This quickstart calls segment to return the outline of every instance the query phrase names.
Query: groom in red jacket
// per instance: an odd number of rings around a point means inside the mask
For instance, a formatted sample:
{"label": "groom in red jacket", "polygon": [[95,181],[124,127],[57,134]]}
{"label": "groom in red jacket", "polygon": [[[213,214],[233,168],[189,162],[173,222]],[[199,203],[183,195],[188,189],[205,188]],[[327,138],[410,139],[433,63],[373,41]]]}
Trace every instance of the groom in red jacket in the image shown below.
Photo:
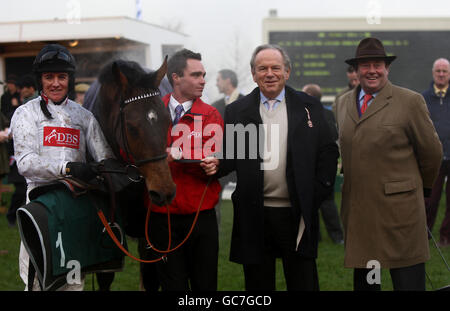
{"label": "groom in red jacket", "polygon": [[[202,290],[213,291],[217,290],[218,238],[218,227],[214,207],[218,201],[221,188],[217,178],[207,176],[200,164],[201,160],[218,152],[222,141],[223,119],[217,110],[200,99],[205,85],[205,70],[201,61],[201,54],[184,49],[174,54],[169,60],[167,76],[173,88],[173,92],[165,96],[163,100],[170,112],[172,123],[169,127],[169,131],[167,139],[169,150],[169,163],[173,179],[177,186],[176,197],[168,207],[153,206],[150,221],[150,237],[157,248],[161,250],[167,249],[169,234],[171,234],[171,248],[176,247],[187,235],[194,220],[198,207],[200,211],[195,227],[186,243],[157,264],[158,275],[160,279],[163,290]],[[168,233],[168,209],[170,213],[171,229]],[[204,191],[206,191],[202,204],[200,204]]]}

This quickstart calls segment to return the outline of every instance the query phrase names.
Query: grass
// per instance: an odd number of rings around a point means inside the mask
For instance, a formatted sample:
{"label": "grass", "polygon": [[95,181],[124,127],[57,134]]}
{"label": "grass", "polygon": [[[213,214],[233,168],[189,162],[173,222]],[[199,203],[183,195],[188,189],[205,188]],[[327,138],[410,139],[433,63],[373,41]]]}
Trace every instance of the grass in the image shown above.
{"label": "grass", "polygon": [[[319,275],[320,289],[324,291],[349,291],[353,289],[352,281],[353,271],[343,267],[344,255],[344,249],[342,245],[335,245],[328,236],[324,226],[321,221],[322,240],[319,244],[317,264]],[[222,207],[222,215],[219,244],[218,290],[239,291],[244,289],[243,271],[241,265],[228,261],[232,223],[232,206],[230,201],[224,201]],[[17,228],[9,228],[6,219],[5,215],[0,215],[0,250],[8,250],[7,254],[0,255],[0,291],[19,291],[23,290],[23,284],[18,273],[19,234]],[[426,264],[426,270],[431,282],[427,279],[427,290],[433,290],[450,284],[450,274],[431,241],[430,244],[431,258]],[[125,261],[124,271],[116,274],[111,289],[115,291],[139,291],[139,264],[127,257]],[[445,195],[441,200],[436,223],[433,234],[437,240],[439,236],[439,226],[442,222],[445,206]],[[286,290],[282,268],[281,261],[277,261],[277,290]],[[389,271],[383,269],[381,278],[382,290],[392,290]],[[92,290],[93,277],[91,273],[86,277],[85,290],[88,291]],[[132,254],[138,254],[136,241],[128,239],[129,248]],[[450,262],[450,247],[442,250],[447,262]],[[340,193],[336,193],[336,201],[339,207]]]}

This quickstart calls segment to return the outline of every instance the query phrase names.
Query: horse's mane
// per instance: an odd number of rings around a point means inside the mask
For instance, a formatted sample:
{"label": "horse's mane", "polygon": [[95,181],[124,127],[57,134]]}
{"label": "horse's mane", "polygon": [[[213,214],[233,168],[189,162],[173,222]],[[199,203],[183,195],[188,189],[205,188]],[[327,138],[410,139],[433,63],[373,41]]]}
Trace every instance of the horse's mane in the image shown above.
{"label": "horse's mane", "polygon": [[130,86],[137,88],[142,88],[147,89],[152,87],[155,83],[156,75],[153,74],[149,75],[149,72],[145,71],[138,63],[134,61],[130,61],[119,59],[120,60],[115,60],[107,64],[103,67],[101,71],[98,79],[101,85],[106,84],[110,85],[113,84],[117,84],[117,80],[113,73],[113,65],[115,62],[119,69],[122,73],[127,79]]}

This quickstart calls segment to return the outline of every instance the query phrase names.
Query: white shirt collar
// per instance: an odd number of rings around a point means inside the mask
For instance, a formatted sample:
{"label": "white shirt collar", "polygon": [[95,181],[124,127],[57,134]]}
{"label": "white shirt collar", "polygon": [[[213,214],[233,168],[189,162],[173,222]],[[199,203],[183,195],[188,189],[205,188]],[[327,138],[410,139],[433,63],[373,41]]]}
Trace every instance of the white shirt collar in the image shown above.
{"label": "white shirt collar", "polygon": [[[170,97],[169,106],[168,104],[171,115],[172,119],[172,121],[175,117],[175,109],[180,103],[171,95]],[[184,113],[183,111],[182,115],[192,108],[193,102],[193,100],[190,100],[180,104],[183,105]]]}
{"label": "white shirt collar", "polygon": [[[366,94],[365,91],[361,88],[359,95],[359,101],[361,102]],[[374,99],[378,94],[378,92],[371,94],[373,97]],[[372,101],[371,99],[370,103]]]}
{"label": "white shirt collar", "polygon": [[[273,109],[276,109],[280,103],[284,100],[285,96],[285,88],[283,88],[281,92],[273,99],[277,101],[273,104]],[[268,98],[264,96],[264,94],[260,91],[261,104],[262,104],[267,108],[265,109],[269,109],[269,107]]]}
{"label": "white shirt collar", "polygon": [[[285,88],[283,88],[278,96],[273,99],[277,100],[277,102],[282,102],[285,97]],[[268,98],[264,96],[264,95],[261,91],[260,93],[261,103],[263,103],[263,105],[266,101],[267,103]]]}

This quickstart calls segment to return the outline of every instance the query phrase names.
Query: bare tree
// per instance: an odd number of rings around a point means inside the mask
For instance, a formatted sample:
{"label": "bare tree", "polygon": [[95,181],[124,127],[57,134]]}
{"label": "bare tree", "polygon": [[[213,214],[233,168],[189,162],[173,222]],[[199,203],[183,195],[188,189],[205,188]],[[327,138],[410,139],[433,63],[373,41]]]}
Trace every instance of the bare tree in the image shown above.
{"label": "bare tree", "polygon": [[164,21],[161,26],[168,29],[172,31],[183,33],[184,33],[184,24],[182,20],[168,19]]}
{"label": "bare tree", "polygon": [[250,62],[251,54],[253,50],[253,44],[246,38],[244,33],[240,29],[235,28],[232,34],[231,38],[228,42],[227,47],[224,51],[229,51],[222,59],[222,68],[227,68],[233,70],[236,74],[238,78],[239,84],[239,89],[243,90],[247,90],[253,87],[253,81],[252,76],[250,70]]}

